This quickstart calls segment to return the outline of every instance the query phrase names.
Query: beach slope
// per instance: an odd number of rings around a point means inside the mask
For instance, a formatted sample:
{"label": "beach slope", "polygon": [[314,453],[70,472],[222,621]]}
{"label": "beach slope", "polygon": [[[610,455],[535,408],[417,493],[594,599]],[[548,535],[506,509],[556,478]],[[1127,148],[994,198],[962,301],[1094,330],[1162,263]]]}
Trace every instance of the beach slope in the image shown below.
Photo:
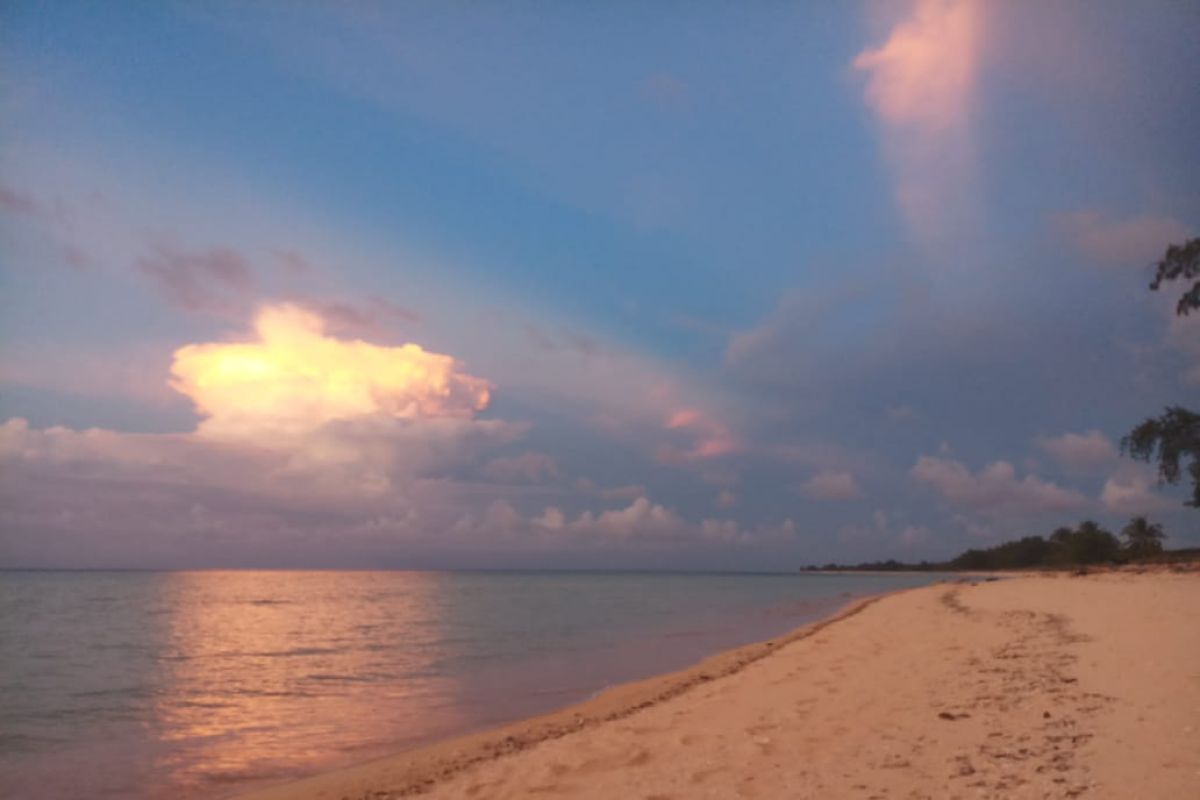
{"label": "beach slope", "polygon": [[438,798],[848,798],[1195,797],[1200,783],[1200,574],[1122,572],[1085,576],[1031,576],[977,584],[944,584],[898,593],[850,608],[834,621],[800,630],[785,639],[724,654],[689,671],[619,688],[587,704],[513,726],[257,793],[256,800],[373,798],[421,795]]}

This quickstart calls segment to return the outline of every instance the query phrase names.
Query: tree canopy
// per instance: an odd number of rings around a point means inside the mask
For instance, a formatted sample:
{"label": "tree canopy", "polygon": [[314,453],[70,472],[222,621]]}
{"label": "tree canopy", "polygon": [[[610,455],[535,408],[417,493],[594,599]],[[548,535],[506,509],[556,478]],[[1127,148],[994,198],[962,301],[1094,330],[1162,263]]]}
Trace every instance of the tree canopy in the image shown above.
{"label": "tree canopy", "polygon": [[[1145,420],[1121,440],[1122,450],[1137,459],[1148,462],[1157,457],[1160,482],[1173,485],[1177,484],[1184,469],[1189,474],[1192,484],[1192,497],[1184,504],[1200,508],[1200,415],[1178,406],[1167,407],[1162,416]],[[1191,460],[1184,468],[1182,463]]]}
{"label": "tree canopy", "polygon": [[1120,534],[1125,540],[1124,545],[1127,553],[1134,558],[1140,558],[1157,555],[1163,552],[1163,541],[1166,537],[1161,525],[1149,522],[1144,516],[1138,516],[1131,519]]}
{"label": "tree canopy", "polygon": [[1125,552],[1116,536],[1092,520],[1082,522],[1077,528],[1061,527],[1055,530],[1048,539],[1038,536],[1031,536],[985,549],[969,549],[949,563],[955,569],[983,570],[1078,566],[1121,561]]}
{"label": "tree canopy", "polygon": [[1177,315],[1187,315],[1191,310],[1200,309],[1200,238],[1195,238],[1181,245],[1172,245],[1168,247],[1162,259],[1157,263],[1155,276],[1149,289],[1157,291],[1164,281],[1173,281],[1178,279],[1185,283],[1189,280],[1193,281],[1191,287],[1185,290],[1177,304],[1176,311]]}
{"label": "tree canopy", "polygon": [[[827,564],[822,567],[808,566],[805,570],[857,570],[882,572],[911,571],[1040,569],[1061,569],[1085,567],[1091,565],[1137,563],[1143,560],[1158,560],[1164,555],[1163,541],[1166,537],[1161,525],[1140,516],[1131,519],[1121,532],[1123,541],[1094,521],[1087,520],[1075,527],[1061,526],[1047,536],[1028,536],[986,548],[969,549],[947,562],[910,564],[894,560],[861,563],[854,565]],[[1188,554],[1194,557],[1200,556],[1200,549],[1174,551],[1175,555]]]}
{"label": "tree canopy", "polygon": [[[1192,485],[1191,497],[1184,505],[1200,508],[1200,414],[1178,406],[1169,406],[1161,416],[1145,420],[1122,439],[1121,448],[1133,458],[1148,462],[1157,457],[1160,483],[1175,485],[1180,481],[1181,472],[1185,470],[1190,477]],[[1156,275],[1150,286],[1150,290],[1158,290],[1164,281],[1192,281],[1191,287],[1185,290],[1176,307],[1176,315],[1185,316],[1193,309],[1200,309],[1200,238],[1195,238],[1181,245],[1170,245],[1157,265]]]}

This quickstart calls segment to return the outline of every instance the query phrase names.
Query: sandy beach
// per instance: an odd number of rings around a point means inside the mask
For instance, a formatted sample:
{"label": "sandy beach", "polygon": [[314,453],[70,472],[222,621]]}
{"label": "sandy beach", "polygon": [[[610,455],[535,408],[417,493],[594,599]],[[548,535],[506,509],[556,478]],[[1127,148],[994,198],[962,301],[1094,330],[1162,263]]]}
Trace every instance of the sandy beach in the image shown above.
{"label": "sandy beach", "polygon": [[973,585],[953,582],[853,603],[833,618],[765,643],[719,654],[689,670],[615,688],[586,703],[495,730],[247,795],[245,800],[331,800],[412,796],[492,798],[860,798],[1194,798],[1200,785],[1200,573],[1118,571],[1087,576],[1024,576]]}

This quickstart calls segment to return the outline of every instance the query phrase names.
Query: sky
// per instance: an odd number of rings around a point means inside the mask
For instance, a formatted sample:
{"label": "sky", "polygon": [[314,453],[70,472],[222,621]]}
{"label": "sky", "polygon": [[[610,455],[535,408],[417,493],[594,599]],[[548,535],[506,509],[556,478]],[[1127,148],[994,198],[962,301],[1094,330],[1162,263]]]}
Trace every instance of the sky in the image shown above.
{"label": "sky", "polygon": [[984,3],[966,0],[848,3],[130,3],[4,3],[0,25],[0,566],[171,567],[786,569],[829,561],[934,559],[1092,518],[1117,531],[1135,513],[1164,523],[1170,546],[1200,546],[1200,520],[1178,487],[1157,486],[1154,468],[1120,455],[1120,437],[1166,405],[1200,402],[1200,315],[1174,316],[1175,293],[1146,288],[1162,250],[1200,232],[1199,5],[1167,2]]}

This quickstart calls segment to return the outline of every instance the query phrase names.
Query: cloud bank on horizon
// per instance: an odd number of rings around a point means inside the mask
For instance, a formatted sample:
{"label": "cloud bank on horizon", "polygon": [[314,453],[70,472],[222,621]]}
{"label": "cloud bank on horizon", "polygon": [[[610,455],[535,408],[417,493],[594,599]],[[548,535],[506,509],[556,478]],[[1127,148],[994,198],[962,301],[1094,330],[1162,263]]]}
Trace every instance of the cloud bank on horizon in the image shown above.
{"label": "cloud bank on horizon", "polygon": [[1182,497],[1117,451],[1121,434],[1164,405],[1200,399],[1200,318],[1174,318],[1171,298],[1146,291],[1150,264],[1166,245],[1200,231],[1200,168],[1191,147],[1200,111],[1183,101],[1200,78],[1198,9],[1081,2],[1039,8],[955,0],[918,0],[910,4],[754,9],[695,8],[690,37],[672,36],[675,20],[661,8],[518,10],[300,5],[93,8],[85,4],[6,5],[0,146],[0,269],[5,287],[0,346],[0,566],[494,566],[781,568],[833,560],[934,558],[1093,517],[1113,527],[1142,512],[1165,522],[1173,544],[1200,544]]}

